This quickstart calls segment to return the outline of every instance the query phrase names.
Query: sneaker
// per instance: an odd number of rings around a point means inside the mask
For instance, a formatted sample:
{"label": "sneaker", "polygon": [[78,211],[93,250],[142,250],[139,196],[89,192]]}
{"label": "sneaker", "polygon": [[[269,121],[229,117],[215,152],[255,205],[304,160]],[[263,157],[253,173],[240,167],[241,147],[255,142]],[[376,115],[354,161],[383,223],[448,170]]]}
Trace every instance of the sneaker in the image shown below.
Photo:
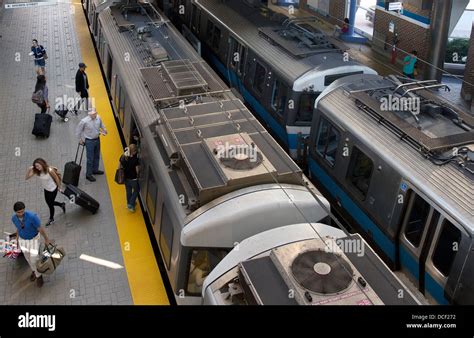
{"label": "sneaker", "polygon": [[74,109],[73,112],[77,117],[78,113],[77,109]]}
{"label": "sneaker", "polygon": [[44,280],[43,282],[43,278],[41,275],[40,277],[36,279],[36,281],[37,287],[41,288],[43,286]]}
{"label": "sneaker", "polygon": [[97,180],[91,175],[87,176],[86,175],[86,179],[92,182],[95,182]]}
{"label": "sneaker", "polygon": [[63,202],[61,205],[61,210],[62,208],[63,213],[66,213],[66,203]]}
{"label": "sneaker", "polygon": [[30,281],[32,282],[36,280],[36,277],[35,272],[32,272],[29,278]]}
{"label": "sneaker", "polygon": [[54,224],[55,220],[54,222],[54,219],[52,219],[48,220],[48,221],[45,225],[45,227],[47,227],[53,224]]}
{"label": "sneaker", "polygon": [[95,172],[92,174],[99,175],[103,175],[104,173],[105,172],[99,170]]}
{"label": "sneaker", "polygon": [[135,212],[135,208],[131,205],[127,205],[127,208],[130,212],[134,213]]}

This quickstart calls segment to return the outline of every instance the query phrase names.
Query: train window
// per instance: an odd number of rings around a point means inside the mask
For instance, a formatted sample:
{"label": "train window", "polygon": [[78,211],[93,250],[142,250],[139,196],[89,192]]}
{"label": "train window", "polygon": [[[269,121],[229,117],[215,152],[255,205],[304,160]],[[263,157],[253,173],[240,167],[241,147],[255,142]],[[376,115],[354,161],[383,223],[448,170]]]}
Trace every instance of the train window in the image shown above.
{"label": "train window", "polygon": [[414,199],[407,222],[404,233],[408,241],[416,247],[418,247],[420,243],[427,221],[431,207],[425,200],[418,195],[414,193]]}
{"label": "train window", "polygon": [[212,21],[208,20],[206,32],[206,38],[208,42],[211,42],[213,37],[213,35],[214,25]]}
{"label": "train window", "polygon": [[461,231],[448,220],[444,220],[442,225],[442,229],[432,257],[433,264],[444,276],[448,276],[450,272],[453,263],[458,249],[461,238]]}
{"label": "train window", "polygon": [[216,50],[217,51],[219,50],[221,35],[221,30],[216,26],[214,26],[214,29],[212,43],[212,48]]}
{"label": "train window", "polygon": [[195,4],[193,4],[192,21],[192,28],[195,32],[199,33],[200,22],[201,16],[201,10],[197,8]]}
{"label": "train window", "polygon": [[286,104],[286,100],[288,88],[286,85],[277,79],[275,79],[273,88],[272,99],[272,107],[276,113],[280,116],[283,116],[285,104]]}
{"label": "train window", "polygon": [[318,133],[318,137],[316,145],[316,150],[318,154],[322,157],[332,166],[334,166],[340,135],[339,131],[330,123],[325,119],[321,119]]}
{"label": "train window", "polygon": [[349,165],[347,178],[352,185],[361,193],[364,200],[369,188],[371,176],[373,171],[373,161],[366,155],[360,150],[354,146],[352,152],[350,163]]}
{"label": "train window", "polygon": [[238,71],[240,75],[243,75],[245,70],[245,63],[246,55],[247,51],[245,47],[242,46],[240,54],[241,55],[240,60],[239,69]]}
{"label": "train window", "polygon": [[119,79],[117,74],[115,77],[115,89],[114,94],[115,111],[117,112],[119,108],[119,101],[121,88]]}
{"label": "train window", "polygon": [[253,84],[253,87],[257,93],[262,94],[264,89],[266,73],[266,69],[258,62],[256,62],[256,66]]}
{"label": "train window", "polygon": [[118,111],[118,116],[121,127],[125,126],[124,125],[124,119],[125,101],[125,97],[126,95],[124,90],[121,90],[120,93],[120,99],[119,101],[120,103]]}
{"label": "train window", "polygon": [[170,263],[172,250],[173,236],[174,233],[173,226],[171,219],[166,209],[165,205],[163,205],[161,225],[159,244],[161,251],[163,255],[163,259],[168,269],[170,269]]}
{"label": "train window", "polygon": [[202,287],[204,280],[207,276],[215,267],[227,254],[230,251],[222,249],[193,249],[188,265],[189,267],[188,272],[187,293],[193,295],[201,295]]}
{"label": "train window", "polygon": [[230,37],[230,51],[229,55],[230,59],[230,65],[232,68],[236,68],[239,63],[240,60],[241,48],[242,47],[240,43],[232,37]]}
{"label": "train window", "polygon": [[352,75],[361,74],[364,72],[362,71],[358,71],[356,72],[352,72],[344,73],[329,75],[325,76],[324,81],[324,86],[328,86],[333,82],[341,78]]}
{"label": "train window", "polygon": [[156,205],[157,199],[158,187],[153,174],[152,170],[150,168],[149,173],[147,186],[146,203],[146,204],[149,216],[153,225],[155,222]]}
{"label": "train window", "polygon": [[314,108],[314,104],[317,97],[319,96],[320,92],[315,93],[302,93],[300,97],[299,106],[298,111],[296,117],[296,124],[311,124]]}

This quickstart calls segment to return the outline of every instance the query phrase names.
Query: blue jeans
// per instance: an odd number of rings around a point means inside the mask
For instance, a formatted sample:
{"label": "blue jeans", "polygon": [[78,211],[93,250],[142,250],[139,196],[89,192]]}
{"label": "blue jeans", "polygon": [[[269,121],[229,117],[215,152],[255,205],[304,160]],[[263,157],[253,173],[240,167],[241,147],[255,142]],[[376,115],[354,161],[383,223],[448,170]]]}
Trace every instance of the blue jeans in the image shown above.
{"label": "blue jeans", "polygon": [[131,207],[135,207],[136,200],[138,196],[139,191],[139,187],[138,180],[132,180],[126,179],[125,182],[126,192],[127,202],[127,206]]}
{"label": "blue jeans", "polygon": [[89,176],[93,175],[93,173],[97,172],[99,168],[100,154],[100,139],[98,138],[96,139],[87,139],[85,140],[85,144],[87,156],[87,168],[86,175]]}

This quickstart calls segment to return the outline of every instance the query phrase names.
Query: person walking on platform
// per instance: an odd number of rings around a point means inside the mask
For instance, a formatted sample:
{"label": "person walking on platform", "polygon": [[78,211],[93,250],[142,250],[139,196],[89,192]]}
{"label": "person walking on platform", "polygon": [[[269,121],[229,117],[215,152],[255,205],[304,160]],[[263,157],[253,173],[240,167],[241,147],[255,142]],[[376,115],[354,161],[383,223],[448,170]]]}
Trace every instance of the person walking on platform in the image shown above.
{"label": "person walking on platform", "polygon": [[50,107],[48,97],[48,88],[46,84],[46,77],[43,75],[38,75],[37,77],[37,81],[35,86],[34,93],[32,97],[32,101],[37,104],[40,108],[42,114],[46,112]]}
{"label": "person walking on platform", "polygon": [[27,210],[24,203],[19,201],[14,204],[14,213],[11,219],[17,230],[16,237],[18,240],[18,244],[22,251],[32,271],[32,272],[29,278],[31,282],[36,280],[38,288],[43,286],[43,279],[41,273],[38,272],[36,268],[36,263],[39,257],[40,233],[43,237],[47,246],[50,242],[45,230],[41,225],[40,218],[34,212]]}
{"label": "person walking on platform", "polygon": [[40,75],[44,75],[45,73],[45,61],[47,58],[47,54],[45,48],[41,45],[39,45],[37,39],[33,39],[32,41],[32,45],[30,55],[34,56],[34,63],[36,67],[37,74]]}
{"label": "person walking on platform", "polygon": [[79,63],[79,68],[76,74],[75,81],[76,92],[80,94],[80,99],[77,103],[73,110],[73,112],[77,115],[78,110],[79,110],[82,103],[84,102],[85,106],[85,110],[88,111],[89,109],[89,95],[88,91],[89,87],[88,78],[85,70],[87,66],[83,63]]}
{"label": "person walking on platform", "polygon": [[61,179],[57,170],[57,168],[48,165],[46,161],[42,158],[38,158],[34,160],[32,167],[31,165],[27,171],[25,179],[27,180],[36,175],[40,180],[44,190],[45,201],[49,208],[50,212],[50,216],[48,221],[45,226],[47,227],[54,223],[54,219],[55,211],[54,206],[60,206],[64,213],[66,212],[66,204],[55,201],[56,197],[61,186]]}
{"label": "person walking on platform", "polygon": [[87,164],[86,179],[92,182],[97,181],[93,175],[101,175],[105,173],[99,170],[100,152],[100,135],[106,135],[107,131],[100,117],[94,108],[92,108],[87,117],[83,118],[78,125],[76,131],[76,135],[79,140],[79,143],[85,145],[87,156]]}
{"label": "person walking on platform", "polygon": [[135,206],[139,191],[139,187],[138,178],[140,167],[139,168],[138,150],[136,144],[130,144],[130,145],[120,159],[120,164],[124,171],[124,175],[126,191],[127,205],[128,210],[135,213]]}

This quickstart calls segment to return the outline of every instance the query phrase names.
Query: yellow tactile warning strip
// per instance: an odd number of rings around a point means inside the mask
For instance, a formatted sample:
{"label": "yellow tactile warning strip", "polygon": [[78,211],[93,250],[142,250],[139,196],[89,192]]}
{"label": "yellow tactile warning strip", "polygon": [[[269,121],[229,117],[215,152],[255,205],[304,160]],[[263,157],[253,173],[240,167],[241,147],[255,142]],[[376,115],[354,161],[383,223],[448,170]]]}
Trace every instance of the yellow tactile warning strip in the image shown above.
{"label": "yellow tactile warning strip", "polygon": [[119,158],[123,151],[119,134],[115,124],[112,108],[110,104],[102,75],[88,28],[84,12],[80,3],[74,2],[76,30],[81,49],[82,61],[86,64],[90,87],[90,97],[95,98],[95,106],[107,129],[108,135],[101,138],[101,153],[103,160],[118,233],[132,297],[135,305],[169,305],[169,301],[150,241],[142,214],[139,206],[135,214],[130,213],[126,208],[125,189],[123,185],[117,185],[114,181],[115,172],[117,168]]}

